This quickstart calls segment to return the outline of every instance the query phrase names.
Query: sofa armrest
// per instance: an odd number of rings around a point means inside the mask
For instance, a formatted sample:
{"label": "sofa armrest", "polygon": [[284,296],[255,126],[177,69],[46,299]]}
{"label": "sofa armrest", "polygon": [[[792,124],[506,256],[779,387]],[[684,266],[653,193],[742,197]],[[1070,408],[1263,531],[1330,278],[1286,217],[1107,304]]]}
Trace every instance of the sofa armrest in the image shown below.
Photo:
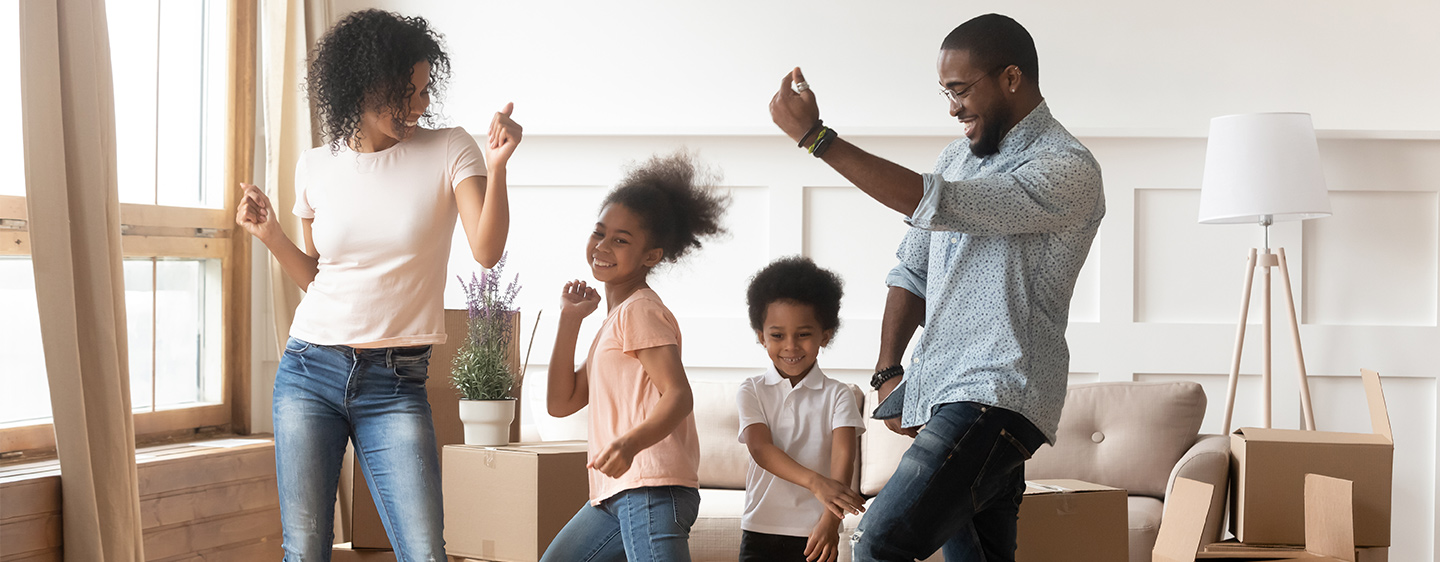
{"label": "sofa armrest", "polygon": [[1202,540],[1202,545],[1220,541],[1228,492],[1230,461],[1229,437],[1225,435],[1200,435],[1191,447],[1176,464],[1169,477],[1166,488],[1167,497],[1178,476],[1214,485],[1214,490]]}

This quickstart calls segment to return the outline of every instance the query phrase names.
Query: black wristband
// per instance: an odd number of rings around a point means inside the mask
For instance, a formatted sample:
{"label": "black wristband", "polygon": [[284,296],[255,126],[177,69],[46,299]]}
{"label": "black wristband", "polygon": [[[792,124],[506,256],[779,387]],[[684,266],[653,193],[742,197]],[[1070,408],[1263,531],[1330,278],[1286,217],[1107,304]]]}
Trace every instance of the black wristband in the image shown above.
{"label": "black wristband", "polygon": [[887,381],[893,378],[903,375],[904,371],[903,366],[899,365],[895,365],[878,371],[872,375],[870,383],[873,389],[877,390]]}
{"label": "black wristband", "polygon": [[817,119],[810,129],[802,136],[797,144],[797,148],[806,148],[805,140],[823,129],[823,120]]}
{"label": "black wristband", "polygon": [[827,128],[823,129],[828,133],[822,138],[817,140],[817,144],[812,154],[817,158],[821,158],[828,148],[838,137],[838,133],[833,129]]}

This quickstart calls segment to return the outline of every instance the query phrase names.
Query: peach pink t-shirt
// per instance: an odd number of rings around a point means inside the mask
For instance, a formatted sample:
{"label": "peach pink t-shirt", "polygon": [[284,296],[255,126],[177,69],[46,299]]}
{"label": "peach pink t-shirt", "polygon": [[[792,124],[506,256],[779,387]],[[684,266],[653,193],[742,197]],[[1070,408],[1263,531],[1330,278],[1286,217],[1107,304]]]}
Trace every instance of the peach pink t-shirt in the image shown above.
{"label": "peach pink t-shirt", "polygon": [[[648,417],[661,396],[635,354],[639,350],[668,345],[680,346],[681,338],[678,323],[653,290],[646,288],[637,291],[609,312],[597,335],[586,362],[588,379],[590,416],[589,431],[590,460],[602,448],[629,431]],[[699,444],[693,413],[687,416],[673,432],[654,445],[636,454],[630,469],[618,479],[609,477],[594,469],[589,470],[590,500],[595,505],[619,492],[640,487],[663,486],[698,487]]]}
{"label": "peach pink t-shirt", "polygon": [[453,188],[468,177],[487,175],[485,164],[475,139],[459,127],[433,130],[419,129],[412,137],[380,152],[362,153],[343,147],[333,155],[328,145],[304,151],[297,164],[295,215],[312,220],[312,238],[319,255],[317,275],[296,311],[290,335],[315,344],[382,348],[444,343],[443,298],[447,264],[458,211]]}

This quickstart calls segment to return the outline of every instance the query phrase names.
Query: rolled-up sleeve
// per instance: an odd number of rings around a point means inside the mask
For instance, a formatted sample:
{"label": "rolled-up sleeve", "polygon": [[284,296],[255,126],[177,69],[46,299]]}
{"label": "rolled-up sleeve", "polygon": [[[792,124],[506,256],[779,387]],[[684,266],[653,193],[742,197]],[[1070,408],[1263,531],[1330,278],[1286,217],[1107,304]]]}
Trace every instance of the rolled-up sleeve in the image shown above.
{"label": "rolled-up sleeve", "polygon": [[908,230],[896,252],[896,256],[899,262],[886,276],[886,286],[902,288],[923,299],[926,297],[930,236],[928,231],[913,227]]}
{"label": "rolled-up sleeve", "polygon": [[1088,155],[1061,151],[1040,155],[1010,172],[957,181],[948,181],[938,174],[923,174],[924,194],[909,222],[914,227],[929,230],[955,231],[979,235],[1002,235],[1056,232],[1086,225],[1094,220],[1103,195],[1099,165]]}

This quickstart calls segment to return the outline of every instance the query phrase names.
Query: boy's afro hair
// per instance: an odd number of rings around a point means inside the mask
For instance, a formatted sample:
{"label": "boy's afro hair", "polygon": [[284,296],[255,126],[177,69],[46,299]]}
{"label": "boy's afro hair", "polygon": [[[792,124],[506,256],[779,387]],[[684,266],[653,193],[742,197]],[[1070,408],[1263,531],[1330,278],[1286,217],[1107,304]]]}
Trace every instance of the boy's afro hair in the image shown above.
{"label": "boy's afro hair", "polygon": [[843,283],[839,276],[830,270],[821,268],[808,258],[799,256],[792,256],[779,259],[766,266],[753,277],[747,290],[747,301],[751,325],[754,330],[762,330],[768,305],[778,301],[788,301],[811,306],[824,331],[837,330],[840,324],[839,311],[843,294]]}

